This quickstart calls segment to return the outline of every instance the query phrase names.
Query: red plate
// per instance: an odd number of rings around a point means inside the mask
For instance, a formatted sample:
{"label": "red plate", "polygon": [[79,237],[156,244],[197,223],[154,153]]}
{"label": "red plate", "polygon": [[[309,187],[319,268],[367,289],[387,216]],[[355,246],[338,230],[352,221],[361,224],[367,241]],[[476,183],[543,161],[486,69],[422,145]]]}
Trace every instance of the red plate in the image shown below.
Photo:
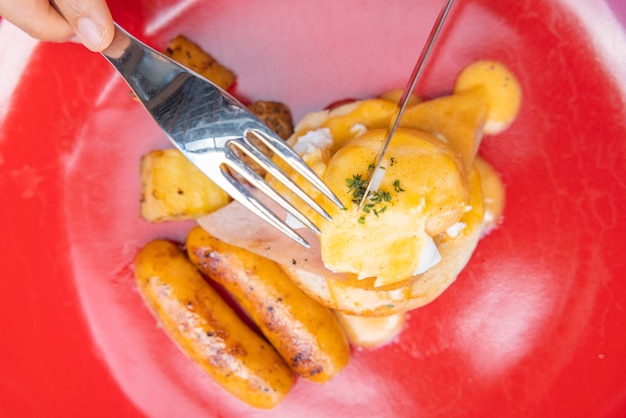
{"label": "red plate", "polygon": [[[515,2],[458,0],[419,91],[426,98],[449,92],[456,74],[475,59],[500,59],[520,77],[525,95],[518,120],[503,134],[485,139],[481,152],[500,171],[507,186],[508,201],[502,226],[481,242],[471,262],[455,284],[432,304],[411,313],[408,327],[395,343],[377,351],[355,351],[350,365],[338,378],[323,386],[300,381],[284,403],[271,412],[252,410],[224,392],[179,352],[155,324],[136,291],[129,265],[137,249],[152,237],[182,238],[190,224],[150,225],[138,218],[138,160],[143,151],[169,145],[149,118],[129,96],[127,88],[103,59],[75,44],[37,44],[5,22],[0,22],[0,219],[1,242],[0,319],[4,342],[0,347],[0,410],[3,416],[127,417],[140,416],[239,416],[484,417],[489,416],[616,417],[626,415],[626,211],[626,85],[625,34],[614,14],[626,16],[622,0],[606,4],[596,0]],[[293,107],[296,118],[344,97],[365,97],[403,85],[443,1],[272,1],[110,1],[114,16],[121,24],[159,49],[178,32],[188,35],[238,73],[238,92],[248,97],[281,100]]]}

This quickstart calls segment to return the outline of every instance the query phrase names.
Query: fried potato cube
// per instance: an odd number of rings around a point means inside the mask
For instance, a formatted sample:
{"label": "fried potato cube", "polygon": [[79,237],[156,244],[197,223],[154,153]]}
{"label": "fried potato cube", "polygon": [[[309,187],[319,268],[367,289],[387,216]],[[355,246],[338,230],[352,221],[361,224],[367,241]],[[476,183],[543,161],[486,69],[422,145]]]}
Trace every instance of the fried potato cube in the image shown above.
{"label": "fried potato cube", "polygon": [[225,90],[229,89],[235,81],[235,73],[221,64],[212,56],[203,50],[195,43],[182,35],[178,35],[168,43],[165,54],[174,60],[196,72]]}
{"label": "fried potato cube", "polygon": [[[261,120],[273,131],[280,137],[285,140],[293,134],[294,128],[291,112],[287,106],[279,102],[267,101],[257,101],[248,106],[249,110]],[[250,157],[236,148],[232,149],[239,158],[261,176],[265,176],[265,170],[260,166]],[[251,143],[269,157],[273,155],[272,151],[264,144],[260,141],[254,138],[250,138]],[[242,176],[232,170],[231,173],[238,181],[245,182]]]}
{"label": "fried potato cube", "polygon": [[189,161],[176,149],[154,150],[141,158],[141,216],[149,222],[160,222],[193,219],[211,212],[227,204],[230,200],[229,196]]}
{"label": "fried potato cube", "polygon": [[289,108],[285,105],[283,103],[270,101],[256,101],[248,106],[252,113],[253,113],[282,138],[286,140],[293,134],[294,128],[292,117]]}

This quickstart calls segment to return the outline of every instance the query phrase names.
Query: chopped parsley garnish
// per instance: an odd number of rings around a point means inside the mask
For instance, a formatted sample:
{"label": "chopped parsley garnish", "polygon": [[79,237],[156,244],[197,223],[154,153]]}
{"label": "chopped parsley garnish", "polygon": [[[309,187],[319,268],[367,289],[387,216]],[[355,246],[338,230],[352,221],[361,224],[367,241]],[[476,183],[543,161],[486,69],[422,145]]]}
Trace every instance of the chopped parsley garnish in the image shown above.
{"label": "chopped parsley garnish", "polygon": [[391,201],[391,197],[390,193],[383,191],[373,191],[368,194],[368,198],[371,202],[376,203],[389,202]]}
{"label": "chopped parsley garnish", "polygon": [[[363,215],[357,221],[362,224],[365,223],[365,216],[372,213],[377,217],[388,209],[386,203],[393,201],[392,200],[392,196],[389,192],[381,190],[377,190],[368,192],[367,201],[362,208]],[[352,195],[352,202],[358,205],[363,198],[367,185],[367,180],[360,174],[356,174],[345,180],[349,191]],[[395,193],[405,192],[405,191],[400,185],[400,180],[396,179],[393,183]],[[374,168],[372,163],[369,167],[370,171]],[[394,161],[392,157],[392,163]]]}
{"label": "chopped parsley garnish", "polygon": [[383,208],[378,209],[374,209],[373,211],[374,215],[378,217],[379,214],[381,214],[386,211],[387,207],[385,206],[381,207]]}
{"label": "chopped parsley garnish", "polygon": [[396,179],[393,184],[395,191],[399,193],[405,191],[400,185],[400,180],[398,179]]}
{"label": "chopped parsley garnish", "polygon": [[365,192],[367,186],[367,182],[362,178],[361,174],[353,175],[352,179],[346,179],[346,185],[348,186],[349,192],[352,192],[352,202],[356,204],[360,203]]}

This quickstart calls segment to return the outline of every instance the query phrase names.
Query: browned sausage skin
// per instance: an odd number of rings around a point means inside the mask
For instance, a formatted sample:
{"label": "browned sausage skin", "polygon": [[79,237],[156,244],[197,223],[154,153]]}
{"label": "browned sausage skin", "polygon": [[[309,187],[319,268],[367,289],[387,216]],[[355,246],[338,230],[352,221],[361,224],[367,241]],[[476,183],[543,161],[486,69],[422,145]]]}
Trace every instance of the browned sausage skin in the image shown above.
{"label": "browned sausage skin", "polygon": [[205,280],[181,249],[174,243],[163,240],[149,242],[138,254],[135,261],[135,275],[138,288],[146,303],[168,334],[184,352],[214,379],[218,384],[243,401],[257,408],[272,408],[282,400],[292,387],[294,380],[292,372],[273,348],[241,320],[234,311]]}
{"label": "browned sausage skin", "polygon": [[199,270],[226,288],[260,328],[263,333],[290,366],[298,375],[316,382],[326,382],[346,366],[349,360],[349,345],[341,327],[332,311],[309,297],[289,279],[278,264],[265,258],[218,240],[199,227],[195,227],[188,235],[186,244],[189,257]]}

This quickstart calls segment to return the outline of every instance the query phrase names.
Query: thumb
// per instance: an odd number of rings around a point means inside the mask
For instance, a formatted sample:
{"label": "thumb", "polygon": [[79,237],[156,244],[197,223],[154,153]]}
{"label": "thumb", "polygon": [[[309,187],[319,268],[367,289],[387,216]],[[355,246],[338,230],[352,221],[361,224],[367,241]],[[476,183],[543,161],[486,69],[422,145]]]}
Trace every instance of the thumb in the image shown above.
{"label": "thumb", "polygon": [[57,0],[54,5],[64,17],[72,28],[79,41],[92,51],[97,52],[102,50],[109,46],[113,38],[114,32],[113,20],[109,9],[105,0],[92,0],[88,1],[72,0]]}

